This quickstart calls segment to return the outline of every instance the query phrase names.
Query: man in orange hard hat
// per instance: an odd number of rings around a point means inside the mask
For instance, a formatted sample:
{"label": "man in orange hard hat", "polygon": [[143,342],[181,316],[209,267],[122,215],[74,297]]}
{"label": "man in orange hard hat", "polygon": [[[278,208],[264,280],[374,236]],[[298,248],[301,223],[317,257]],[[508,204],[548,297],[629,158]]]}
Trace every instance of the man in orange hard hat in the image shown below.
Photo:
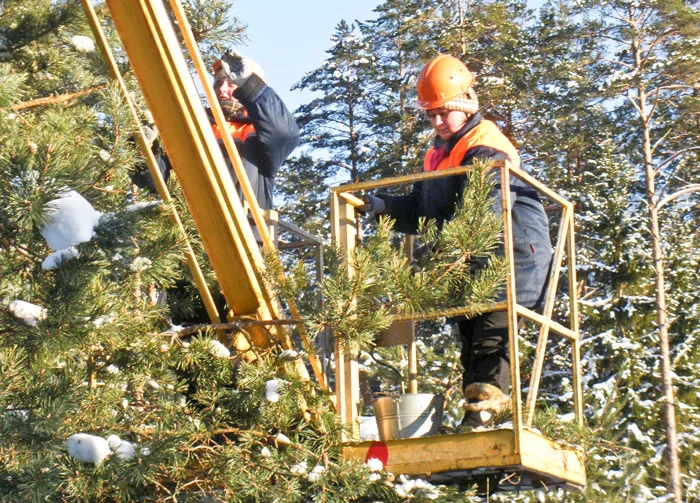
{"label": "man in orange hard hat", "polygon": [[[475,158],[498,160],[508,159],[515,167],[520,167],[520,158],[515,147],[493,122],[482,118],[477,95],[473,89],[475,77],[463,62],[454,57],[440,54],[429,61],[420,72],[417,83],[417,107],[425,111],[436,133],[434,144],[424,156],[424,172],[471,164]],[[510,365],[508,347],[508,313],[501,311],[484,314],[470,319],[456,320],[462,344],[463,383],[466,403],[462,425],[474,427],[490,425],[498,412],[508,407],[510,400],[507,395],[510,385]],[[552,251],[546,214],[535,190],[514,176],[509,182],[511,188],[517,303],[529,307],[537,307],[543,299]],[[381,194],[366,196],[363,210],[375,214],[387,214],[396,220],[395,230],[415,235],[420,217],[435,220],[439,227],[453,216],[456,206],[461,201],[466,179],[463,175],[416,182],[410,194],[403,196]],[[501,195],[499,186],[492,194],[494,212],[501,215]]]}

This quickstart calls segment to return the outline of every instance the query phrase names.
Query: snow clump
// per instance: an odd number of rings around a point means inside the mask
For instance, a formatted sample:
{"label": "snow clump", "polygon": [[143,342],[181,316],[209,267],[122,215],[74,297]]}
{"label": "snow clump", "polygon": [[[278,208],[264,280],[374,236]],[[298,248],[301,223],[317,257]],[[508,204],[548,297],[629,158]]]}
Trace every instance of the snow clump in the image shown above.
{"label": "snow clump", "polygon": [[223,344],[217,340],[213,339],[208,342],[208,349],[211,355],[218,357],[226,358],[230,357],[230,350]]}
{"label": "snow clump", "polygon": [[112,453],[108,443],[104,438],[84,433],[79,433],[70,436],[65,442],[69,455],[78,461],[85,463],[93,463],[98,465]]}
{"label": "snow clump", "polygon": [[95,45],[93,39],[87,36],[80,35],[76,35],[71,38],[71,43],[77,52],[84,53],[89,53],[95,51]]}
{"label": "snow clump", "polygon": [[384,466],[382,462],[382,461],[377,458],[369,458],[365,463],[367,466],[370,472],[377,472],[382,471]]}
{"label": "snow clump", "polygon": [[294,475],[305,475],[308,471],[308,466],[306,461],[303,461],[299,463],[295,465],[294,465],[290,468],[290,472]]}
{"label": "snow clump", "polygon": [[278,433],[275,438],[276,442],[280,444],[286,445],[290,445],[291,441],[286,435],[282,433]]}
{"label": "snow clump", "polygon": [[279,401],[280,397],[279,389],[280,387],[281,381],[277,379],[272,379],[265,382],[266,390],[266,396],[267,400],[274,403]]}
{"label": "snow clump", "polygon": [[78,258],[80,255],[79,251],[74,247],[70,247],[65,249],[59,250],[47,256],[42,263],[42,270],[47,271],[55,269],[64,262],[68,261],[74,258]]}
{"label": "snow clump", "polygon": [[47,318],[47,310],[40,306],[21,300],[13,300],[8,304],[8,309],[11,314],[22,321],[31,326],[36,326],[38,322]]}
{"label": "snow clump", "polygon": [[133,261],[130,266],[130,270],[133,272],[141,272],[146,270],[152,265],[152,261],[145,257],[136,257]]}
{"label": "snow clump", "polygon": [[278,355],[278,359],[281,361],[292,361],[298,358],[299,354],[296,350],[286,349]]}
{"label": "snow clump", "polygon": [[111,435],[107,437],[107,441],[109,449],[119,458],[123,460],[129,460],[134,456],[135,452],[135,448],[133,444],[127,441],[121,439],[116,435]]}
{"label": "snow clump", "polygon": [[396,492],[402,497],[406,497],[413,493],[414,495],[418,495],[431,500],[435,500],[440,496],[439,489],[427,482],[421,479],[410,479],[401,474],[399,477],[399,483],[395,485]]}
{"label": "snow clump", "polygon": [[320,479],[322,474],[325,470],[325,467],[321,465],[316,465],[312,470],[307,476],[307,480],[310,482],[316,482]]}
{"label": "snow clump", "polygon": [[94,209],[90,203],[77,192],[72,190],[63,194],[60,198],[51,201],[46,205],[45,223],[40,232],[51,249],[55,251],[62,250],[90,240],[94,233],[94,229],[102,214]]}

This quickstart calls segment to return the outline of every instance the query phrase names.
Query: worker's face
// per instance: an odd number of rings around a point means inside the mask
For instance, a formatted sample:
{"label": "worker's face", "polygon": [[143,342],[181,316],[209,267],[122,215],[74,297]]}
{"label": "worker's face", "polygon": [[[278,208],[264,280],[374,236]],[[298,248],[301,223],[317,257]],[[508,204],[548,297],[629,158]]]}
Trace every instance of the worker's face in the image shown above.
{"label": "worker's face", "polygon": [[467,113],[460,111],[438,109],[427,110],[427,114],[437,134],[441,139],[446,140],[463,128],[467,121]]}
{"label": "worker's face", "polygon": [[225,78],[222,78],[215,81],[213,86],[215,94],[223,112],[225,117],[228,119],[233,119],[242,107],[240,103],[233,97],[233,93],[238,87]]}
{"label": "worker's face", "polygon": [[214,82],[214,90],[217,98],[220,102],[225,101],[229,101],[233,100],[233,92],[237,87],[226,78],[221,78]]}

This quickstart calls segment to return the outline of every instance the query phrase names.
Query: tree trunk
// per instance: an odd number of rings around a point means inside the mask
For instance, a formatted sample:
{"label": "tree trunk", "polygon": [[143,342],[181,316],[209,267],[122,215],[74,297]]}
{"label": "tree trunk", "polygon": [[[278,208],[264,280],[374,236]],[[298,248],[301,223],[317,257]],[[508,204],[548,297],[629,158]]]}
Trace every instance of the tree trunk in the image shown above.
{"label": "tree trunk", "polygon": [[680,467],[677,438],[674,395],[668,333],[668,325],[666,307],[664,271],[664,261],[661,238],[659,230],[659,216],[658,199],[655,194],[655,172],[652,160],[652,147],[646,111],[646,94],[644,88],[639,87],[638,92],[640,109],[640,119],[643,136],[643,144],[646,185],[646,197],[649,210],[649,228],[651,240],[655,279],[655,302],[657,313],[657,323],[659,334],[659,346],[661,358],[661,366],[662,386],[664,398],[664,419],[666,430],[668,469],[668,492],[673,494],[676,503],[682,503],[682,486],[680,480]]}
{"label": "tree trunk", "polygon": [[670,354],[666,308],[663,254],[659,232],[658,211],[655,206],[650,205],[650,227],[655,275],[655,297],[657,313],[657,322],[659,333],[659,345],[661,357],[661,371],[664,400],[664,420],[666,428],[667,448],[667,455],[669,468],[668,483],[668,492],[673,494],[677,503],[682,503],[682,486],[680,480],[680,467],[677,438],[674,395]]}

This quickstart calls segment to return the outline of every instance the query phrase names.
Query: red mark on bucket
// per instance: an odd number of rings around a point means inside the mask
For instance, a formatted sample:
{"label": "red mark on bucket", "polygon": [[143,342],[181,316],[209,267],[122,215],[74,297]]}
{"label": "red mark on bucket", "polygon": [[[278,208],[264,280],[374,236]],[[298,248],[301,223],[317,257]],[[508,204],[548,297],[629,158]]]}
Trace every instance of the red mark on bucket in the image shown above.
{"label": "red mark on bucket", "polygon": [[376,441],[371,444],[369,448],[365,460],[365,464],[369,460],[373,458],[377,459],[381,462],[384,467],[387,465],[389,456],[389,451],[387,446],[384,442]]}

